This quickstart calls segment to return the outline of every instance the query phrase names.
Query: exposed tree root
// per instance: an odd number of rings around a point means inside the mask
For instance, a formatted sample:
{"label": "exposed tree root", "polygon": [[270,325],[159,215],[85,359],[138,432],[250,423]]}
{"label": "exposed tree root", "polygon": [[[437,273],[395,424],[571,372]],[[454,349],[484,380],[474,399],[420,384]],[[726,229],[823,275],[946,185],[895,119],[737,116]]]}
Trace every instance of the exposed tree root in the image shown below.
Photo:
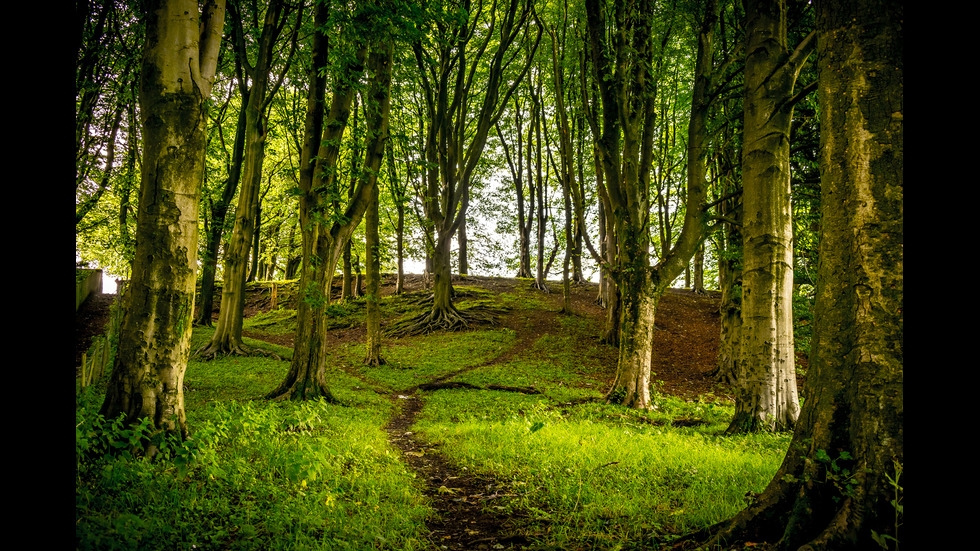
{"label": "exposed tree root", "polygon": [[334,404],[343,405],[341,401],[336,398],[325,384],[321,383],[313,383],[287,379],[276,389],[267,394],[262,398],[273,401],[298,400],[305,400],[322,399],[329,403]]}
{"label": "exposed tree root", "polygon": [[393,324],[386,332],[387,336],[395,338],[424,335],[440,331],[452,332],[465,330],[469,328],[469,323],[460,312],[454,309],[445,309],[447,310],[430,311]]}
{"label": "exposed tree root", "polygon": [[535,281],[530,284],[530,288],[536,290],[542,291],[542,292],[550,294],[550,290],[545,283],[539,284]]}
{"label": "exposed tree root", "polygon": [[515,387],[503,385],[492,384],[482,387],[468,383],[451,381],[449,382],[435,382],[418,385],[415,389],[429,391],[443,389],[457,389],[461,388],[479,390],[492,390],[521,393],[526,394],[540,394],[540,391],[531,387]]}
{"label": "exposed tree root", "polygon": [[477,305],[472,307],[460,310],[453,307],[427,311],[423,313],[395,323],[384,332],[386,336],[393,338],[424,335],[436,332],[454,332],[468,330],[471,326],[496,324],[496,316],[502,312],[501,308],[484,305]]}
{"label": "exposed tree root", "polygon": [[[865,502],[865,493],[860,483],[850,488],[851,496],[835,496],[830,485],[798,480],[790,482],[783,476],[761,494],[752,496],[755,500],[745,509],[730,519],[687,535],[674,542],[672,549],[677,550],[732,548],[740,544],[768,542],[772,544],[771,549],[807,551],[874,548],[870,536],[873,515]],[[886,533],[889,527],[881,525],[882,533]],[[859,480],[863,477],[859,473],[854,478]]]}

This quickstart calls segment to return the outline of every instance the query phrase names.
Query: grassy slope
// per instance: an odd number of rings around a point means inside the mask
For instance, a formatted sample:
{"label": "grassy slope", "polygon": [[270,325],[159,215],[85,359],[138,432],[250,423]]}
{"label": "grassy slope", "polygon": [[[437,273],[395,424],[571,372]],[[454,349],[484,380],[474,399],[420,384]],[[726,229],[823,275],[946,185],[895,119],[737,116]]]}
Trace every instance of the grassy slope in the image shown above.
{"label": "grassy slope", "polygon": [[[761,491],[779,465],[789,438],[784,435],[721,437],[731,412],[725,402],[690,402],[661,395],[653,412],[630,411],[598,403],[616,352],[597,343],[594,319],[556,314],[550,303],[520,287],[489,292],[475,287],[463,295],[462,307],[505,307],[505,324],[457,334],[439,334],[386,341],[384,354],[390,365],[374,368],[359,366],[364,351],[359,339],[338,338],[333,365],[333,390],[344,405],[271,403],[255,399],[282,380],[289,363],[261,357],[231,357],[206,363],[191,361],[186,376],[187,410],[194,440],[157,462],[102,454],[138,437],[95,417],[99,396],[82,397],[76,416],[76,539],[79,548],[356,549],[435,549],[423,522],[430,513],[419,485],[382,429],[396,407],[389,396],[439,377],[478,386],[534,387],[540,394],[458,388],[421,393],[426,403],[415,429],[435,449],[469,470],[494,473],[506,486],[486,505],[520,517],[538,548],[587,549],[652,548],[675,534],[722,520],[743,506],[746,493]],[[289,310],[252,317],[247,329],[275,334],[290,330]],[[337,328],[358,327],[364,308],[349,306],[334,311]],[[390,320],[420,308],[406,298],[386,298],[383,305]],[[292,350],[250,339],[248,343],[288,356]],[[700,420],[692,427],[671,427],[676,418]],[[195,342],[205,343],[209,330],[195,330]]]}

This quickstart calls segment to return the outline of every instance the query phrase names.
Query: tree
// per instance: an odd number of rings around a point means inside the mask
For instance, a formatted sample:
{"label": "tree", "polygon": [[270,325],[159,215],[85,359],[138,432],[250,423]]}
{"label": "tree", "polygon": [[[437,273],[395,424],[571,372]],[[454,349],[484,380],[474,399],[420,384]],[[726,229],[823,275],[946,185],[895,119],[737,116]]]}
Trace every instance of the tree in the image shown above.
{"label": "tree", "polygon": [[515,96],[513,103],[514,128],[516,135],[513,155],[499,123],[495,127],[510,173],[516,196],[518,241],[518,268],[515,276],[519,278],[528,278],[532,277],[530,265],[530,233],[533,226],[534,217],[525,212],[534,212],[535,193],[532,180],[529,176],[526,193],[524,183],[524,135],[522,103],[520,96]]}
{"label": "tree", "polygon": [[[682,273],[705,235],[708,220],[703,209],[708,183],[697,178],[698,171],[689,171],[685,218],[680,236],[672,249],[654,266],[649,265],[649,194],[658,69],[663,61],[653,39],[655,14],[653,1],[628,2],[617,0],[608,9],[597,0],[587,0],[588,47],[601,107],[601,128],[597,119],[590,120],[603,170],[609,208],[605,216],[612,216],[616,259],[608,268],[615,279],[621,295],[619,354],[616,378],[607,396],[607,401],[641,409],[652,407],[650,392],[654,320],[660,297],[673,280]],[[708,103],[706,92],[712,57],[712,40],[716,8],[706,9],[699,36],[689,137],[701,142]],[[689,163],[703,163],[703,153],[692,142]],[[607,21],[607,13],[612,13],[612,21]]]}
{"label": "tree", "polygon": [[[530,40],[526,25],[534,4],[526,0],[509,0],[503,4],[464,0],[432,18],[432,27],[413,44],[424,100],[427,122],[425,149],[426,160],[424,209],[426,218],[434,230],[429,233],[433,280],[433,302],[430,310],[394,329],[395,333],[405,334],[426,332],[435,329],[453,330],[466,326],[467,322],[452,303],[450,244],[467,214],[460,206],[469,189],[474,169],[481,159],[489,131],[499,119],[504,108],[527,72],[541,33],[533,39],[529,55],[523,61],[509,49],[520,40]],[[474,86],[482,86],[482,102],[475,103]]]}
{"label": "tree", "polygon": [[380,365],[386,362],[381,356],[380,301],[380,276],[379,197],[378,178],[383,158],[389,142],[388,128],[393,55],[393,44],[390,40],[376,46],[369,61],[369,68],[375,72],[366,102],[368,125],[368,134],[365,155],[365,167],[360,176],[370,189],[369,203],[365,215],[365,244],[367,275],[366,317],[367,335],[365,364]]}
{"label": "tree", "polygon": [[766,430],[790,430],[794,425],[799,413],[795,368],[793,332],[793,232],[790,181],[790,134],[797,77],[815,44],[812,32],[792,51],[788,48],[786,7],[784,0],[746,0],[746,42],[744,118],[742,163],[743,205],[743,242],[741,322],[736,410],[728,430],[732,433]]}
{"label": "tree", "polygon": [[207,201],[210,207],[210,218],[206,220],[204,254],[201,260],[201,277],[198,311],[195,321],[197,325],[212,326],[214,295],[218,255],[221,238],[224,233],[227,213],[230,205],[236,194],[240,180],[245,141],[246,107],[243,101],[238,111],[235,136],[229,153],[222,130],[222,122],[231,103],[234,87],[230,85],[226,99],[214,118],[219,143],[225,151],[227,177],[220,184],[221,191],[216,201],[209,197]]}
{"label": "tree", "polygon": [[901,473],[903,462],[903,242],[903,4],[878,0],[821,0],[816,3],[817,45],[820,116],[822,228],[811,353],[802,409],[787,456],[771,482],[755,502],[730,519],[687,539],[706,539],[729,546],[738,541],[778,541],[778,549],[868,549],[897,546],[901,533]]}
{"label": "tree", "polygon": [[198,238],[198,205],[202,185],[206,142],[206,107],[211,91],[222,33],[225,7],[223,0],[208,0],[200,11],[196,0],[156,0],[145,3],[146,35],[141,73],[140,98],[143,144],[143,168],[137,226],[136,253],[119,339],[118,350],[101,411],[109,419],[124,414],[128,423],[148,418],[158,431],[187,437],[183,392],[183,379],[189,353],[195,291]]}
{"label": "tree", "polygon": [[[76,139],[76,235],[90,229],[81,223],[93,210],[117,176],[116,147],[120,133],[128,123],[131,135],[136,123],[127,117],[135,99],[131,91],[137,84],[139,55],[138,42],[141,28],[130,10],[110,0],[99,1],[77,0],[76,7],[77,42],[75,55]],[[100,220],[96,225],[105,223]]]}
{"label": "tree", "polygon": [[[334,73],[334,89],[329,110],[324,117],[326,74],[329,60],[325,33],[332,29],[329,8],[321,4],[316,7],[313,53],[301,165],[300,190],[300,217],[303,236],[303,256],[300,281],[300,303],[297,313],[297,333],[294,339],[294,352],[289,371],[278,387],[267,394],[267,398],[310,399],[320,397],[333,400],[326,378],[326,365],[323,348],[329,291],[337,264],[345,245],[365,214],[374,191],[387,137],[388,101],[391,73],[391,54],[389,21],[401,17],[394,13],[380,18],[377,2],[369,2],[357,6],[347,24],[347,41]],[[366,147],[362,174],[349,194],[350,200],[346,205],[339,204],[338,163],[341,141],[364,70],[366,60],[370,60],[370,97],[385,100],[376,114],[368,118],[369,142]],[[380,49],[388,51],[387,55],[368,55]],[[367,42],[369,36],[376,37],[374,42]]]}
{"label": "tree", "polygon": [[[264,160],[267,134],[267,111],[279,85],[271,80],[273,64],[276,60],[276,47],[288,16],[282,0],[270,0],[266,10],[254,65],[249,62],[241,15],[234,11],[236,51],[239,70],[245,73],[239,75],[240,87],[248,93],[243,92],[244,130],[244,146],[239,197],[232,234],[226,246],[220,311],[211,342],[199,352],[203,357],[234,353],[249,353],[242,343],[242,327],[249,252],[257,226],[259,207],[259,190]],[[288,70],[288,59],[292,56],[287,55],[282,75]],[[298,18],[292,33],[294,37],[300,26]]]}

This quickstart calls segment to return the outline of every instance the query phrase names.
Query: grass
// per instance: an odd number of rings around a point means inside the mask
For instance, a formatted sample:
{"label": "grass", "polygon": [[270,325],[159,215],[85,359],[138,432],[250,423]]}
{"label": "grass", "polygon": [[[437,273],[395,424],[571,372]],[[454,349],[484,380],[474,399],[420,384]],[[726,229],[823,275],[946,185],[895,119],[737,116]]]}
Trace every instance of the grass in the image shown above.
{"label": "grass", "polygon": [[[596,343],[595,330],[584,318],[560,315],[554,331],[529,344],[511,330],[501,328],[386,340],[384,353],[389,365],[375,368],[362,367],[363,344],[336,347],[331,365],[332,390],[343,404],[267,402],[256,398],[278,385],[290,364],[265,357],[228,357],[208,362],[190,361],[186,374],[186,407],[193,438],[149,461],[126,452],[142,433],[96,416],[101,397],[97,386],[79,395],[76,411],[76,548],[81,549],[439,549],[429,541],[425,521],[431,512],[421,486],[382,430],[396,410],[386,395],[459,372],[452,380],[482,387],[492,384],[536,389],[540,394],[468,389],[448,389],[419,393],[425,404],[414,431],[463,468],[497,477],[501,496],[486,505],[528,519],[536,549],[651,549],[679,534],[725,519],[744,507],[746,492],[760,492],[775,473],[788,445],[789,435],[720,436],[733,413],[729,404],[714,401],[688,402],[659,394],[654,411],[638,412],[600,403],[604,369],[616,352]],[[284,310],[250,319],[251,330],[283,331],[292,317]],[[354,306],[334,312],[337,325],[357,323],[364,312]],[[512,310],[529,307],[519,294],[503,293],[499,300]],[[292,350],[249,339],[246,343],[288,357]],[[696,418],[703,423],[693,427],[671,427],[675,418]],[[195,328],[194,347],[208,342],[210,329]],[[528,348],[502,362],[493,361],[519,344]],[[473,290],[469,299],[485,305],[493,296]],[[411,309],[395,300],[386,306],[395,313]]]}
{"label": "grass", "polygon": [[478,472],[494,472],[499,479],[509,480],[512,497],[496,506],[533,513],[549,543],[563,549],[607,549],[617,545],[645,545],[726,519],[743,507],[746,492],[760,492],[770,480],[785,452],[786,438],[781,436],[717,437],[698,430],[664,428],[623,417],[620,409],[596,404],[571,409],[555,407],[553,401],[543,397],[487,392],[443,390],[433,393],[426,405],[425,415],[417,427],[437,447],[463,465]]}

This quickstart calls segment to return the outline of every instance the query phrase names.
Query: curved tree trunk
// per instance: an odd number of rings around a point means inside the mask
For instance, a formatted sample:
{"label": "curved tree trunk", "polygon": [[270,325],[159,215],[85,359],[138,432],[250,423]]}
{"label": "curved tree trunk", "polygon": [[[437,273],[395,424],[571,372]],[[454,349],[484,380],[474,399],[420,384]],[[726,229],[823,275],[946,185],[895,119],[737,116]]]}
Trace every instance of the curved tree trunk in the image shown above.
{"label": "curved tree trunk", "polygon": [[[267,134],[266,117],[271,66],[273,62],[274,48],[280,32],[279,23],[283,8],[282,1],[271,1],[266,11],[256,64],[249,74],[251,81],[245,108],[245,143],[242,164],[242,179],[234,226],[225,251],[221,305],[211,342],[199,353],[205,357],[233,353],[248,353],[242,342],[242,332],[246,285],[250,253],[257,230],[259,207],[259,193]],[[243,39],[238,54],[244,61],[246,54]]]}
{"label": "curved tree trunk", "polygon": [[210,94],[224,19],[224,1],[206,2],[200,15],[196,0],[147,2],[146,31],[140,93],[143,146],[143,165],[140,206],[138,214],[136,256],[117,352],[101,413],[111,419],[123,413],[130,424],[147,417],[157,430],[186,437],[188,433],[184,408],[183,379],[190,351],[197,261],[199,196],[203,182],[206,141],[206,101]]}
{"label": "curved tree trunk", "polygon": [[[464,199],[468,192],[473,171],[481,159],[490,129],[494,127],[508,101],[527,73],[541,34],[537,34],[526,58],[510,69],[521,72],[514,78],[504,76],[514,59],[507,51],[518,39],[531,40],[524,28],[533,9],[533,3],[525,0],[509,0],[504,4],[480,5],[467,15],[475,20],[464,19],[430,30],[441,38],[432,42],[444,44],[435,51],[425,52],[421,41],[414,42],[413,46],[424,96],[429,126],[426,133],[425,154],[429,166],[425,176],[425,214],[433,229],[432,272],[434,276],[433,303],[429,311],[393,330],[393,334],[413,334],[465,325],[465,321],[452,304],[450,256],[450,240],[467,216]],[[483,103],[472,105],[472,76],[478,69],[485,73]],[[480,33],[473,33],[473,27],[480,28]]]}
{"label": "curved tree trunk", "polygon": [[733,518],[703,532],[728,546],[740,541],[778,541],[777,549],[827,550],[897,548],[901,535],[904,394],[903,341],[903,5],[884,1],[823,1],[817,3],[819,85],[821,116],[821,172],[822,232],[810,362],[801,414],[786,459],[758,500]]}
{"label": "curved tree trunk", "polygon": [[[317,140],[315,124],[308,119],[317,117],[313,98],[308,112],[307,153],[304,166],[314,163],[312,153],[316,144],[320,144],[315,163],[317,174],[323,178],[320,188],[327,191],[322,198],[312,187],[312,178],[303,179],[304,206],[300,213],[313,232],[304,231],[304,243],[311,242],[312,253],[304,259],[302,286],[304,308],[298,312],[298,327],[290,369],[285,379],[267,398],[305,399],[323,397],[332,400],[327,381],[325,310],[329,300],[327,293],[343,247],[365,214],[377,185],[377,176],[388,135],[389,97],[392,57],[391,44],[379,43],[370,56],[370,104],[367,125],[368,142],[365,151],[364,169],[351,196],[351,201],[339,216],[325,216],[336,208],[330,190],[335,189],[336,167],[341,138],[349,117],[355,91],[354,84],[364,70],[364,60],[370,51],[366,44],[347,60],[343,78],[335,91],[323,138]],[[336,219],[330,225],[314,222],[318,220]],[[323,37],[318,33],[318,42],[322,46]],[[318,16],[326,13],[318,8]],[[313,256],[321,260],[312,261]]]}
{"label": "curved tree trunk", "polygon": [[[707,87],[711,69],[713,28],[717,15],[717,2],[710,2],[700,33],[688,134],[688,161],[687,206],[681,233],[676,243],[654,268],[649,265],[649,196],[656,99],[655,53],[653,39],[653,8],[649,3],[615,2],[615,26],[611,42],[605,12],[596,0],[587,0],[589,46],[595,79],[602,99],[602,130],[597,143],[604,172],[607,194],[614,226],[617,259],[611,268],[621,294],[620,352],[616,378],[606,397],[606,401],[638,408],[651,408],[652,342],[656,309],[665,287],[685,270],[704,237],[706,224],[703,206],[707,193],[704,171],[707,114],[709,105]],[[614,68],[610,59],[619,59]]]}

